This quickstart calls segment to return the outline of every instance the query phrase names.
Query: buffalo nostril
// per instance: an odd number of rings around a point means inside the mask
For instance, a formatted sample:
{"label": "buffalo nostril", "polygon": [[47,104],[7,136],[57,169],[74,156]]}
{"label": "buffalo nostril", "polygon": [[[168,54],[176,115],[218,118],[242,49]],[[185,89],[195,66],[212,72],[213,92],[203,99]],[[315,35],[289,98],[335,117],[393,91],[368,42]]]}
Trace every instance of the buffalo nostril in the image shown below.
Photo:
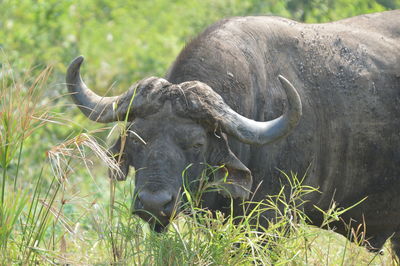
{"label": "buffalo nostril", "polygon": [[168,217],[171,216],[172,211],[173,207],[173,198],[172,193],[164,190],[154,192],[146,190],[141,190],[143,191],[139,192],[137,201],[139,201],[136,205],[142,205],[142,209],[146,210],[158,216]]}

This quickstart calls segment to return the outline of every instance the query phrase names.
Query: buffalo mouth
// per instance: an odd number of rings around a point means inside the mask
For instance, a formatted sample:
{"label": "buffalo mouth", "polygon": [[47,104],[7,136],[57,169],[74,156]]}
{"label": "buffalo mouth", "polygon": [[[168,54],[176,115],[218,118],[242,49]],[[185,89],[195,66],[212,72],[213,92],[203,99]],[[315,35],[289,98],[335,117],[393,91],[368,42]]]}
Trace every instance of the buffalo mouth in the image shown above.
{"label": "buffalo mouth", "polygon": [[153,224],[149,223],[150,227],[153,231],[157,233],[161,233],[164,232],[168,224],[164,225],[164,224],[157,223],[159,222],[154,222]]}
{"label": "buffalo mouth", "polygon": [[169,225],[170,221],[170,217],[162,216],[156,216],[144,210],[134,210],[133,214],[138,216],[144,221],[148,223],[150,227],[150,229],[158,233],[160,233],[164,232],[167,226]]}

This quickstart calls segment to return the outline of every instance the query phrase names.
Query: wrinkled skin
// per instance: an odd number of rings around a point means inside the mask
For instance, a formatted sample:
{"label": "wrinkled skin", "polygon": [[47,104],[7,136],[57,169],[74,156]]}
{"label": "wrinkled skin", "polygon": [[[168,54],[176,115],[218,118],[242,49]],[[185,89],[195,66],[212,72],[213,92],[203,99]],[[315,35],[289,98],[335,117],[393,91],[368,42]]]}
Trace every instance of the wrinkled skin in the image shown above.
{"label": "wrinkled skin", "polygon": [[[321,225],[322,216],[312,205],[327,210],[334,199],[340,207],[348,207],[365,198],[363,202],[343,215],[343,220],[334,224],[338,233],[348,236],[348,222],[356,230],[359,224],[366,224],[366,237],[374,250],[378,250],[391,235],[394,249],[400,256],[400,148],[400,10],[361,16],[326,24],[303,24],[277,17],[248,17],[227,19],[214,24],[186,46],[169,70],[164,81],[144,80],[139,83],[140,91],[159,86],[162,96],[153,97],[143,96],[150,103],[136,110],[130,130],[135,131],[147,142],[146,146],[130,134],[122,154],[121,170],[126,173],[130,165],[136,168],[136,198],[133,211],[155,225],[155,230],[160,231],[166,225],[181,192],[183,170],[191,163],[187,177],[193,181],[200,175],[205,163],[212,165],[224,165],[229,174],[225,193],[208,193],[204,195],[204,206],[214,210],[229,208],[229,193],[234,199],[235,213],[240,214],[240,203],[250,196],[256,201],[261,201],[267,195],[274,195],[279,191],[283,181],[279,169],[296,172],[302,175],[307,171],[304,184],[318,188],[322,192],[309,195],[304,209],[314,225]],[[237,113],[257,121],[268,121],[281,115],[290,97],[276,77],[283,74],[296,88],[303,106],[301,119],[297,127],[290,127],[290,134],[286,132],[268,142],[257,142],[264,145],[250,145],[242,138],[252,134],[246,132],[239,137],[231,130],[221,125],[227,112],[220,112],[220,98]],[[120,151],[119,140],[112,151]],[[155,224],[146,211],[159,220]],[[188,87],[194,87],[197,92],[192,94]],[[232,120],[235,127],[240,129],[241,125]],[[272,214],[265,212],[267,220]],[[126,106],[122,100],[120,106]]]}

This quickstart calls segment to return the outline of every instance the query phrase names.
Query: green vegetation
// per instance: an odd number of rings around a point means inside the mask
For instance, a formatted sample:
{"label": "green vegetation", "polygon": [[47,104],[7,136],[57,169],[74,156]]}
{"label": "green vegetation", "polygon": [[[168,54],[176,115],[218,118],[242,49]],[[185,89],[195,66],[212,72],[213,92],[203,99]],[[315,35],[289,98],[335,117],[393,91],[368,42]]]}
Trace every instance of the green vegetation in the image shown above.
{"label": "green vegetation", "polygon": [[[107,178],[107,166],[113,167],[113,162],[107,155],[106,148],[118,132],[89,122],[72,106],[64,85],[65,66],[76,56],[83,53],[89,62],[85,67],[85,80],[99,92],[112,94],[122,92],[139,79],[149,76],[162,76],[187,41],[213,22],[227,16],[272,14],[309,22],[324,22],[356,15],[400,7],[400,0],[269,0],[228,0],[178,1],[157,0],[141,1],[103,0],[99,1],[19,0],[1,0],[0,5],[0,151],[0,261],[1,265],[20,264],[95,264],[106,265],[112,263],[146,265],[203,265],[214,264],[249,265],[253,264],[377,265],[394,263],[394,256],[386,243],[383,256],[371,253],[331,232],[309,227],[299,205],[304,195],[315,190],[303,185],[296,175],[288,176],[292,193],[290,199],[281,194],[269,197],[254,210],[241,217],[225,217],[218,212],[214,217],[209,211],[199,208],[198,193],[190,194],[186,212],[174,218],[165,235],[153,233],[140,219],[131,216],[129,211],[132,197],[133,175],[125,182],[117,183]],[[275,223],[270,225],[264,234],[259,234],[255,229],[261,211],[268,208],[276,211]],[[343,209],[334,208],[325,211],[327,220],[336,219]],[[359,244],[363,244],[362,232],[353,232]]]}

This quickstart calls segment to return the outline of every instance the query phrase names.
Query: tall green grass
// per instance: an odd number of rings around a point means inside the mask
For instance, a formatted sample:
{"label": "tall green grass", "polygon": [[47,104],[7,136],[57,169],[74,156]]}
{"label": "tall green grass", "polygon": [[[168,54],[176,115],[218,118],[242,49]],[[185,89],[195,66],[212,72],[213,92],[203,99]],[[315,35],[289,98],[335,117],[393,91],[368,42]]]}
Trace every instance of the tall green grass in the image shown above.
{"label": "tall green grass", "polygon": [[44,190],[42,170],[38,175],[29,177],[28,186],[22,185],[20,178],[22,156],[25,143],[36,130],[41,127],[51,119],[48,112],[48,106],[40,105],[43,89],[51,72],[50,67],[43,70],[37,78],[31,78],[29,72],[22,76],[15,72],[5,58],[0,71],[0,117],[1,121],[0,128],[0,161],[1,173],[0,208],[0,247],[1,251],[0,260],[3,264],[16,263],[30,264],[34,262],[41,251],[38,247],[44,239],[44,235],[50,222],[49,211],[52,206],[57,190],[56,186],[59,185],[53,176],[51,183],[47,188],[46,194],[42,195],[41,191]]}
{"label": "tall green grass", "polygon": [[[191,198],[184,204],[185,211],[172,218],[166,232],[160,234],[153,232],[139,219],[130,215],[130,204],[132,197],[132,183],[116,185],[115,205],[110,207],[114,208],[114,216],[112,220],[107,215],[109,211],[101,208],[93,217],[93,221],[97,225],[96,230],[108,252],[108,257],[101,263],[112,263],[126,265],[261,265],[376,265],[395,263],[393,255],[389,249],[385,247],[386,256],[366,252],[365,248],[349,242],[341,236],[334,233],[307,225],[307,217],[302,210],[302,205],[307,194],[316,192],[314,188],[305,185],[295,174],[287,175],[289,193],[283,193],[284,189],[277,195],[268,197],[262,202],[250,202],[256,206],[252,209],[246,209],[243,216],[226,215],[220,212],[213,213],[209,210],[201,208],[195,194],[191,191],[184,189],[183,194],[190,193],[189,197],[185,195],[186,199]],[[344,209],[332,206],[330,210],[326,211],[324,222],[338,220]],[[276,218],[263,228],[260,222],[264,211],[274,212]],[[208,189],[219,189],[212,186],[204,186]],[[361,238],[358,244],[365,244]]]}

